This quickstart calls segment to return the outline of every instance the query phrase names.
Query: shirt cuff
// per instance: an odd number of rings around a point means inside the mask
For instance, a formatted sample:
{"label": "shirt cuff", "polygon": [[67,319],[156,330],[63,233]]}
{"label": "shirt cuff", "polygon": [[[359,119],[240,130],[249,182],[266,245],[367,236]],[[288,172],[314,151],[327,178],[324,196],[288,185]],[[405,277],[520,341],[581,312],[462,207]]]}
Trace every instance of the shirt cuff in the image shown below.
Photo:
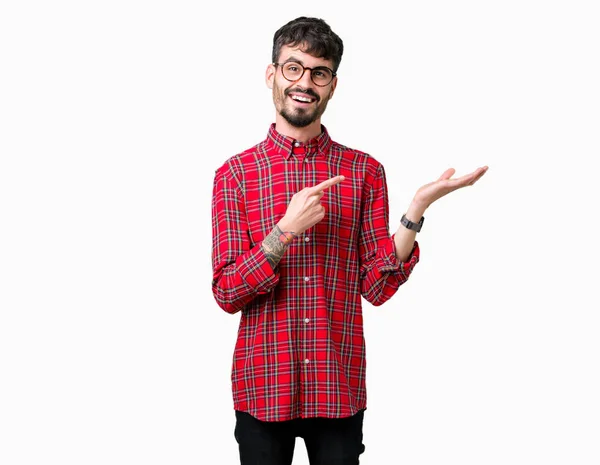
{"label": "shirt cuff", "polygon": [[378,256],[376,260],[376,265],[379,271],[383,273],[386,272],[399,272],[407,276],[411,273],[416,264],[418,263],[420,254],[419,246],[417,241],[414,242],[413,248],[409,256],[405,262],[400,262],[397,257],[396,254],[394,238],[395,234],[378,249]]}
{"label": "shirt cuff", "polygon": [[257,251],[246,258],[240,265],[239,270],[242,277],[249,287],[257,291],[258,294],[265,294],[271,291],[274,286],[279,282],[279,273],[275,273],[261,247],[257,245]]}

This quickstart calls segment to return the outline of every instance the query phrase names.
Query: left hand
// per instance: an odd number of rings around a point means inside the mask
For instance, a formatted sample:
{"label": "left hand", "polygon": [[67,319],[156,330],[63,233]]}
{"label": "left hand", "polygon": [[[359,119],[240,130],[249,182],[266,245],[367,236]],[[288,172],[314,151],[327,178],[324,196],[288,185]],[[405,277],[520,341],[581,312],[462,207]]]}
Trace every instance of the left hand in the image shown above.
{"label": "left hand", "polygon": [[451,178],[455,172],[455,168],[449,168],[442,174],[438,180],[425,185],[419,188],[414,198],[415,203],[425,209],[429,207],[435,201],[451,192],[463,187],[473,185],[488,171],[488,166],[482,166],[471,173],[458,178]]}

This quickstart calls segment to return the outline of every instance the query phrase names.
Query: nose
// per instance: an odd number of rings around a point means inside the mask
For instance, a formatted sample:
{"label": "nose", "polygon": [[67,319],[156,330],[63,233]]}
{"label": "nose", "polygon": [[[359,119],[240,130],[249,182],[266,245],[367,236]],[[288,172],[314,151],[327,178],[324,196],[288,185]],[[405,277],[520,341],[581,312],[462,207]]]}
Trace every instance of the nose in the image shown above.
{"label": "nose", "polygon": [[306,89],[310,87],[312,87],[313,84],[311,76],[312,70],[313,69],[309,69],[305,68],[302,76],[296,82],[301,85]]}

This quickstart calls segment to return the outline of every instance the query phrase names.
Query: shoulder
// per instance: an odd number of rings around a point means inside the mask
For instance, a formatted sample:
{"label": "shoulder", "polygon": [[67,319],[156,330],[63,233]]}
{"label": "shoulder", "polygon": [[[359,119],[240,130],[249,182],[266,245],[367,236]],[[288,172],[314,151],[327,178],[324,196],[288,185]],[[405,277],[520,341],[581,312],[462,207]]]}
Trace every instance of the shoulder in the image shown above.
{"label": "shoulder", "polygon": [[264,141],[243,151],[229,157],[215,170],[215,177],[223,177],[230,181],[234,181],[239,184],[243,183],[244,174],[247,173],[250,168],[256,166],[256,165],[260,158],[266,156],[266,142]]}
{"label": "shoulder", "polygon": [[338,162],[355,172],[363,173],[365,180],[369,181],[376,177],[381,175],[384,171],[383,164],[372,155],[366,152],[352,148],[334,141],[331,143],[330,152],[331,156],[339,158]]}

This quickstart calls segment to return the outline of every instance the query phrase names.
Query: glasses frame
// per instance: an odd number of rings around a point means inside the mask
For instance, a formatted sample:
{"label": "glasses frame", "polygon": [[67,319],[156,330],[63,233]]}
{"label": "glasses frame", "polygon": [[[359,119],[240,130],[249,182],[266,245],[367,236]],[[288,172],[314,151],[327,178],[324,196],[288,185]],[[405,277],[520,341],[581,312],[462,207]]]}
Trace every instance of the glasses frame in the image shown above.
{"label": "glasses frame", "polygon": [[[307,67],[298,62],[292,61],[288,61],[283,63],[273,63],[274,66],[280,66],[282,69],[282,74],[284,78],[290,82],[296,82],[302,78],[306,70],[310,70],[310,79],[316,86],[321,87],[325,87],[329,85],[337,75],[331,68],[324,66],[311,67]],[[293,80],[288,78],[283,71],[284,65],[288,64],[292,63],[299,66],[303,68],[302,74],[298,78]],[[312,72],[320,69],[325,69],[331,72],[332,77],[330,81],[326,84],[320,84],[316,83],[313,77]]]}

